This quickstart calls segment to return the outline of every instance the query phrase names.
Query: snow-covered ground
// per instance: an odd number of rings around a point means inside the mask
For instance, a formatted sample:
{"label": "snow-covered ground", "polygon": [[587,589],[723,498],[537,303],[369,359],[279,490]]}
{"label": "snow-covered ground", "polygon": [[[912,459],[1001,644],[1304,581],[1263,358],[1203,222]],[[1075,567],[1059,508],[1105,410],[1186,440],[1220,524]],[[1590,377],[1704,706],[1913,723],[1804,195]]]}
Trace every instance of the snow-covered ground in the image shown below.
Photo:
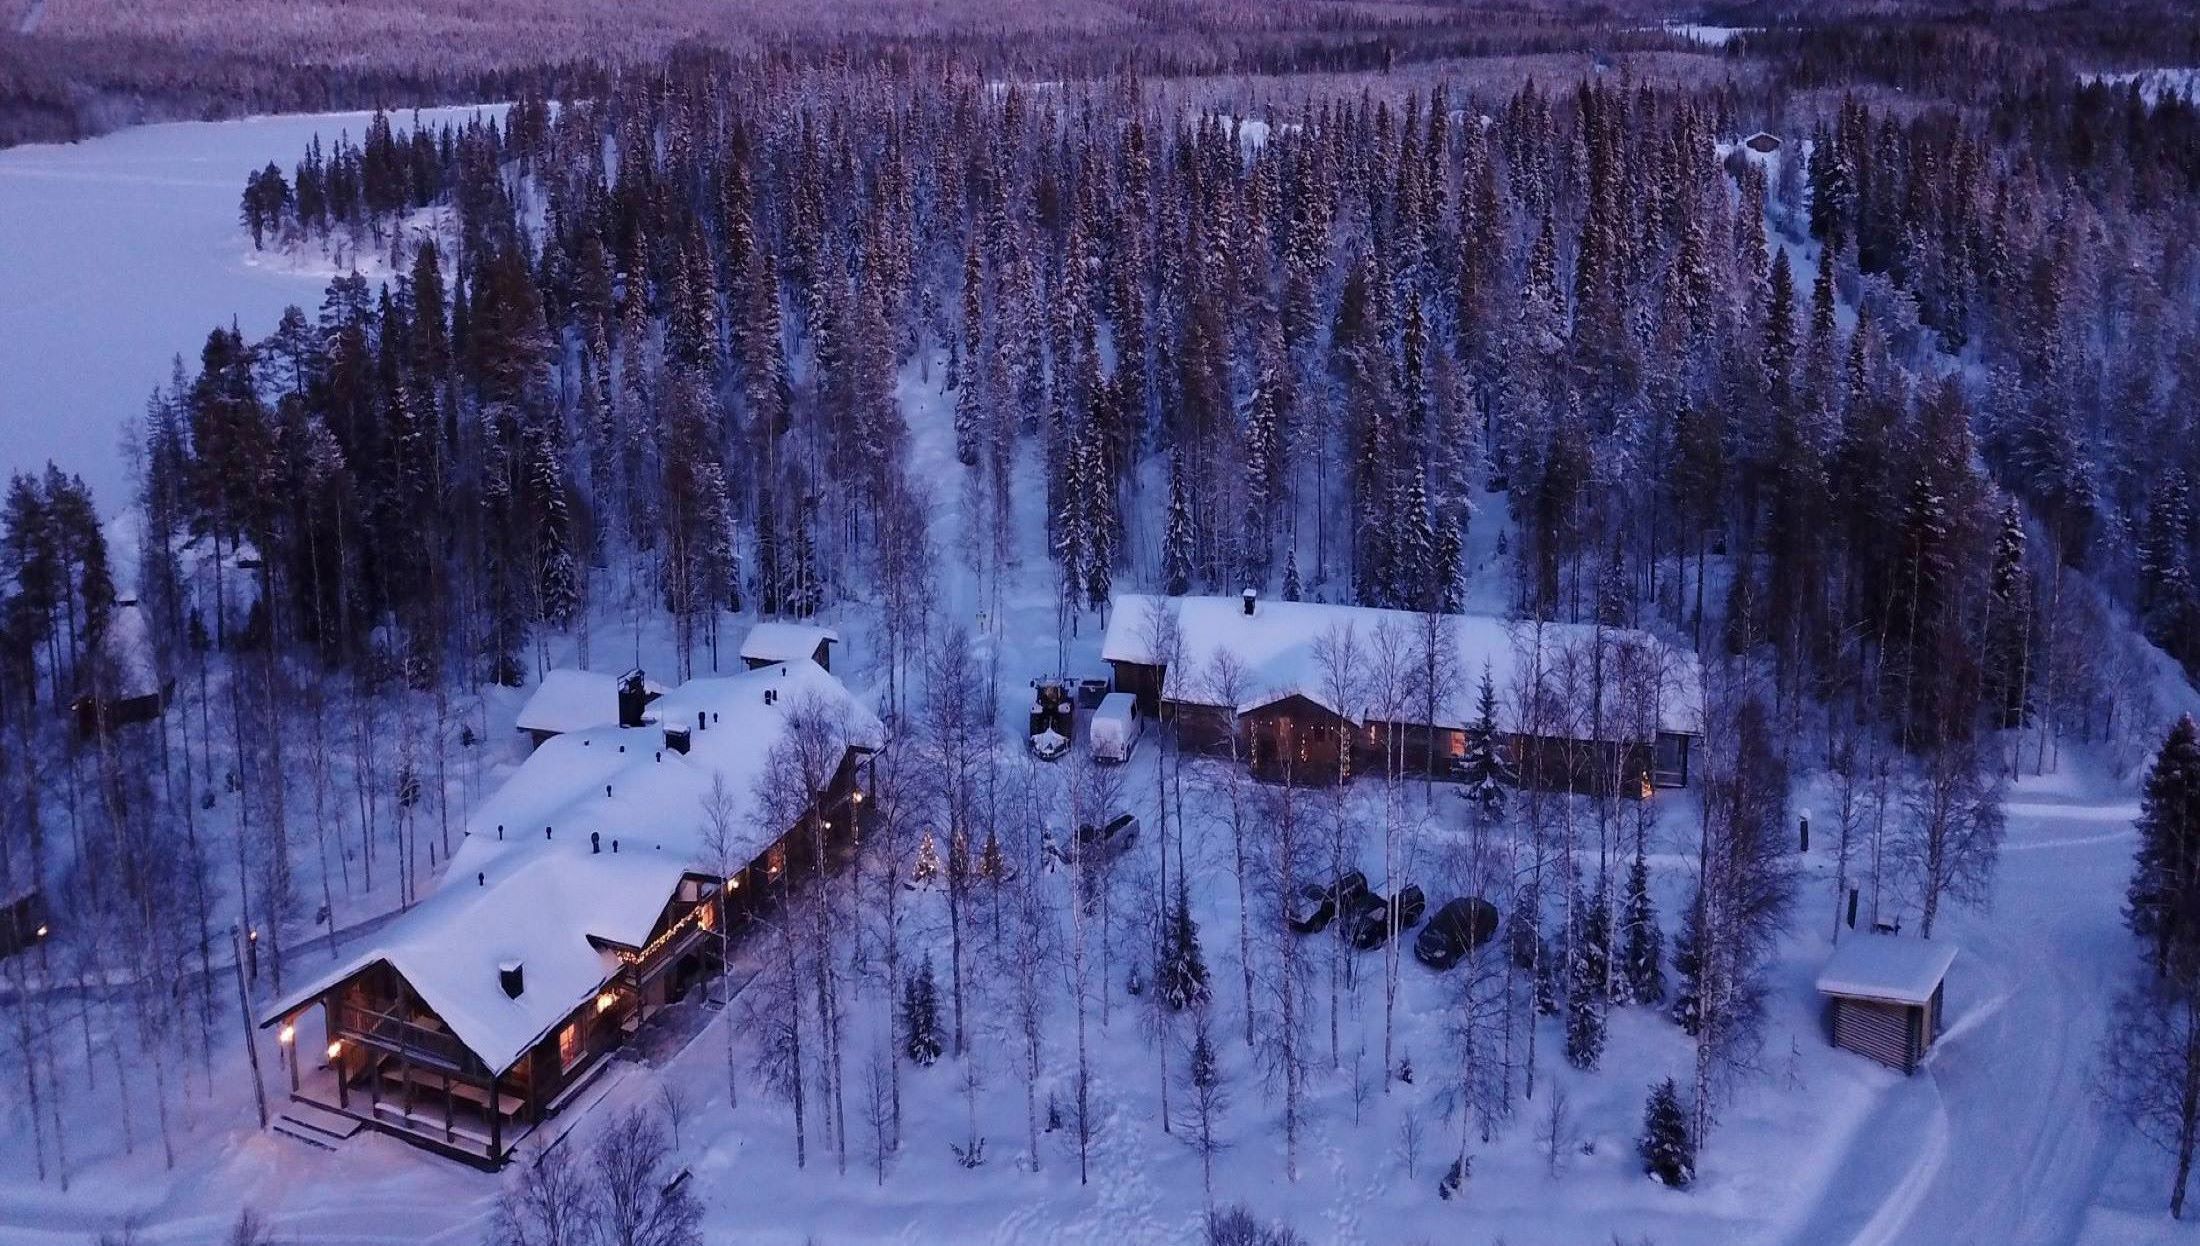
{"label": "snow-covered ground", "polygon": [[[341,133],[362,139],[370,114],[340,113],[134,127],[77,144],[24,146],[0,151],[0,474],[39,469],[50,459],[87,479],[104,511],[128,502],[119,437],[179,353],[193,363],[209,329],[234,318],[249,339],[265,335],[291,303],[317,310],[332,266],[255,254],[237,221],[245,174],[272,161],[288,174],[316,133],[326,149]],[[428,124],[454,123],[498,107],[436,109],[420,114]],[[409,112],[392,119],[401,131],[413,123]]]}

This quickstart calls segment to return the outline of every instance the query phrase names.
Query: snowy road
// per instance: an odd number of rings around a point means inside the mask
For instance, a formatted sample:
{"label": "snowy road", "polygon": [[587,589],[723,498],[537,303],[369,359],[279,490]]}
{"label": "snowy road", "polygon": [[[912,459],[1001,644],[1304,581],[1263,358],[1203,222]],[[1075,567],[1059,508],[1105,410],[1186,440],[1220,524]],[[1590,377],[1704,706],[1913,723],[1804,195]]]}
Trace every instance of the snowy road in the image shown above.
{"label": "snowy road", "polygon": [[1919,1075],[1894,1087],[1856,1135],[1824,1200],[1789,1237],[1798,1246],[1851,1242],[1859,1246],[1916,1242],[2068,1243],[2087,1239],[2086,1216],[2100,1194],[2118,1145],[2095,1110],[2088,1080],[2113,981],[2108,970],[2133,956],[2119,913],[2130,862],[2133,806],[2032,792],[2020,784],[2008,808],[2008,836],[1992,912],[1952,917],[1940,934],[1962,947],[1948,982],[1948,1029]]}

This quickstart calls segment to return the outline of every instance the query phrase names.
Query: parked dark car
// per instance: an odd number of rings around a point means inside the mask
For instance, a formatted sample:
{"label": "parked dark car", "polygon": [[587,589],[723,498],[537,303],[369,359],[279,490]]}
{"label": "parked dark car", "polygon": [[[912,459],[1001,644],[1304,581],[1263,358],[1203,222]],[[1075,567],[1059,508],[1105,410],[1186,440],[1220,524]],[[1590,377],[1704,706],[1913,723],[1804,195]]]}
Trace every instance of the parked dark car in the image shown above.
{"label": "parked dark car", "polygon": [[1086,824],[1079,827],[1077,849],[1081,859],[1088,863],[1109,861],[1127,851],[1136,842],[1141,824],[1135,814],[1124,812],[1101,825]]}
{"label": "parked dark car", "polygon": [[1449,970],[1472,950],[1495,938],[1501,917],[1493,904],[1478,897],[1461,897],[1449,901],[1437,911],[1415,940],[1414,955],[1425,965],[1439,971]]}
{"label": "parked dark car", "polygon": [[1316,933],[1327,927],[1341,910],[1354,914],[1377,902],[1370,891],[1364,874],[1356,870],[1345,873],[1328,884],[1312,883],[1302,884],[1287,914],[1287,921],[1293,931],[1302,934]]}
{"label": "parked dark car", "polygon": [[1401,932],[1419,923],[1426,910],[1425,894],[1417,885],[1408,884],[1387,901],[1371,896],[1373,902],[1356,914],[1357,924],[1350,932],[1354,947],[1362,951],[1378,949],[1386,942],[1393,927]]}

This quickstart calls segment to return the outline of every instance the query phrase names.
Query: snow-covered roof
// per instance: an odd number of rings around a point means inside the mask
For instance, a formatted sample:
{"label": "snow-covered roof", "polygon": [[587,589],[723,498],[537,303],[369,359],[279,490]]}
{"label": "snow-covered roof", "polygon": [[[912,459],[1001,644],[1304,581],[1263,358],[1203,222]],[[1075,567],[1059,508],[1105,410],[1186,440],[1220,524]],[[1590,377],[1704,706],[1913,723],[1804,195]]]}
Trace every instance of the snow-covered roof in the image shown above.
{"label": "snow-covered roof", "polygon": [[826,642],[838,643],[840,638],[834,629],[816,625],[769,621],[756,623],[744,639],[738,655],[745,661],[777,662],[814,657],[820,645]]}
{"label": "snow-covered roof", "polygon": [[[1225,694],[1215,687],[1216,656],[1227,652],[1243,670],[1231,710],[1241,713],[1299,695],[1352,720],[1420,722],[1428,713],[1422,697],[1400,689],[1395,706],[1383,706],[1373,676],[1383,649],[1394,645],[1407,666],[1418,666],[1428,618],[1412,612],[1330,604],[1260,600],[1248,616],[1241,597],[1195,596],[1172,598],[1127,593],[1114,599],[1102,650],[1104,660],[1157,665],[1155,607],[1175,611],[1178,661],[1167,663],[1163,695],[1170,700],[1223,707]],[[1480,676],[1487,662],[1497,691],[1500,729],[1514,732],[1525,717],[1537,721],[1539,734],[1560,738],[1639,738],[1654,712],[1656,730],[1694,735],[1702,732],[1701,682],[1695,654],[1642,631],[1577,624],[1516,622],[1482,614],[1441,616],[1453,654],[1448,687],[1436,709],[1434,726],[1462,729],[1474,719]],[[1337,650],[1346,639],[1356,652],[1352,704],[1340,705],[1324,650]],[[1592,732],[1590,709],[1558,695],[1569,680],[1586,687],[1598,673],[1604,684],[1601,725]],[[1521,712],[1529,674],[1540,674],[1545,700],[1532,716]],[[1596,661],[1598,641],[1603,645],[1601,672]]]}
{"label": "snow-covered roof", "polygon": [[[560,667],[547,672],[520,711],[516,723],[517,729],[554,735],[618,722],[618,677],[611,674]],[[665,689],[653,681],[645,681],[645,686],[652,694],[661,694]]]}
{"label": "snow-covered roof", "polygon": [[99,644],[106,684],[100,691],[111,702],[159,695],[164,685],[148,619],[140,606],[135,601],[119,604],[110,612]]}
{"label": "snow-covered roof", "polygon": [[[685,874],[719,869],[706,844],[704,802],[719,777],[734,800],[732,867],[753,861],[788,828],[768,825],[757,798],[759,781],[795,707],[813,696],[826,704],[848,745],[875,750],[885,742],[883,724],[832,675],[807,660],[688,682],[652,705],[662,724],[691,726],[689,753],[664,748],[663,726],[623,729],[614,720],[558,735],[533,753],[470,817],[441,886],[328,971],[304,982],[268,1010],[268,1018],[286,1014],[377,962],[386,962],[492,1071],[502,1071],[611,978],[620,964],[600,943],[642,947]],[[517,999],[503,993],[497,969],[516,960],[523,966],[524,989]],[[590,833],[600,835],[600,851],[592,851]]]}
{"label": "snow-covered roof", "polygon": [[1917,1005],[1926,1004],[1945,976],[1958,950],[1951,944],[1894,935],[1860,934],[1843,941],[1818,975],[1816,986],[1820,993]]}

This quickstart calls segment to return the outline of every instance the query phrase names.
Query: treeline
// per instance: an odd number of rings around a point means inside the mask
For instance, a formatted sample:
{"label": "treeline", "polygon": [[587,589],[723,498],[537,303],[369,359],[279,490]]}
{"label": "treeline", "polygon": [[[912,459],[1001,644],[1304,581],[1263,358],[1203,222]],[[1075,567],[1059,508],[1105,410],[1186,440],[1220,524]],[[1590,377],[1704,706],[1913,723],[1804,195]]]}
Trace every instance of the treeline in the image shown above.
{"label": "treeline", "polygon": [[1528,8],[1461,27],[1448,9],[1410,6],[1246,5],[1217,0],[1162,8],[1081,4],[1004,6],[973,0],[907,17],[831,2],[805,8],[761,4],[744,13],[678,0],[628,6],[608,30],[574,0],[514,0],[439,13],[419,7],[232,3],[162,7],[77,3],[45,13],[35,28],[0,35],[0,145],[82,139],[131,123],[272,113],[501,101],[532,95],[556,99],[602,98],[612,80],[694,57],[739,57],[817,69],[852,63],[888,65],[914,73],[968,64],[993,77],[1100,78],[1127,71],[1174,77],[1377,72],[1457,58],[1693,48],[1667,35],[1564,20]]}

